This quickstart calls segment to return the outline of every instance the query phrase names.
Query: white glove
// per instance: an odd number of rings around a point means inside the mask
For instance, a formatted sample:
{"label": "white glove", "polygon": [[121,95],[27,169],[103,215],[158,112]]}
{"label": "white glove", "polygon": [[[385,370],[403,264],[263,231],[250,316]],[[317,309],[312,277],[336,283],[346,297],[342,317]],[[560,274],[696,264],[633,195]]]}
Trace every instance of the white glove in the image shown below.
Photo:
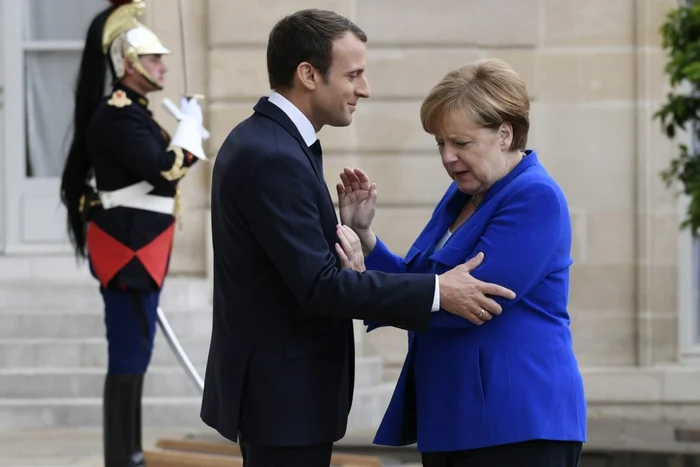
{"label": "white glove", "polygon": [[[171,101],[167,98],[162,99],[162,105],[176,120],[181,121],[186,115]],[[194,112],[196,118],[201,118],[202,112],[196,99],[194,99],[194,104],[200,109],[192,108],[196,106],[192,104],[185,98],[181,98],[181,107],[187,107],[188,111]],[[210,138],[210,133],[200,123],[200,128],[201,138],[206,141]],[[195,121],[188,116],[187,119],[193,122]]]}
{"label": "white glove", "polygon": [[171,140],[170,146],[175,147],[179,147],[187,151],[196,157],[202,160],[206,160],[206,156],[203,149],[202,140],[201,126],[196,123],[193,118],[187,116],[183,116],[179,123],[174,135]]}
{"label": "white glove", "polygon": [[202,134],[203,112],[196,98],[188,99],[182,96],[180,107],[181,117],[174,136],[171,141],[171,145],[186,150],[199,159],[207,160],[202,145]]}
{"label": "white glove", "polygon": [[189,101],[185,96],[181,97],[180,108],[181,113],[186,117],[192,118],[200,127],[203,123],[203,113],[200,105],[195,97],[190,98]]}

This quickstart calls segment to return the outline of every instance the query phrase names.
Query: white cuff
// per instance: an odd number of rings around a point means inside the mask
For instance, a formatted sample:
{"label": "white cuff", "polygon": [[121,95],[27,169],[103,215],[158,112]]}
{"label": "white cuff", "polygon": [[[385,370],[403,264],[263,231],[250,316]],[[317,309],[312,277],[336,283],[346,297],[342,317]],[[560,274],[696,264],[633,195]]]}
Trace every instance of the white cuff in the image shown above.
{"label": "white cuff", "polygon": [[175,147],[179,147],[187,151],[196,157],[202,160],[207,160],[202,145],[202,136],[200,126],[195,120],[189,117],[183,116],[179,123],[175,133],[170,143],[170,146]]}
{"label": "white cuff", "polygon": [[440,307],[440,297],[439,282],[438,275],[435,275],[435,287],[434,298],[432,306],[431,312],[435,312],[439,311]]}

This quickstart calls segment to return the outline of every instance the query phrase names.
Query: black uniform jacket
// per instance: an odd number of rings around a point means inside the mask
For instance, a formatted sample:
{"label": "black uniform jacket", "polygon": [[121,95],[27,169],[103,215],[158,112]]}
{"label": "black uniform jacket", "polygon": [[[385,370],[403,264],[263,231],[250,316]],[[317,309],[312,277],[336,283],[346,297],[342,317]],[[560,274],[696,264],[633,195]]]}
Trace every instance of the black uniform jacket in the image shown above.
{"label": "black uniform jacket", "polygon": [[[90,162],[93,167],[97,191],[111,192],[146,180],[153,188],[149,194],[175,199],[177,205],[178,183],[197,159],[181,148],[169,148],[170,136],[153,118],[146,98],[125,86],[117,83],[113,91],[97,109],[89,125],[86,141]],[[87,246],[92,270],[103,286],[149,291],[160,289],[167,271],[174,235],[175,213],[164,213],[122,206],[103,209],[93,198],[87,235]]]}

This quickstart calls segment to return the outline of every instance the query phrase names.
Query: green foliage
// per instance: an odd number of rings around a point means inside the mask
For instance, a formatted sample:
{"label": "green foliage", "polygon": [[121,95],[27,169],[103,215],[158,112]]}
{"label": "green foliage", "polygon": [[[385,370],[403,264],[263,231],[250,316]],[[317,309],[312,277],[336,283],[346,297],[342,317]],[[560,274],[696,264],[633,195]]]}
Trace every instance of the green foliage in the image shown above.
{"label": "green foliage", "polygon": [[[673,140],[679,130],[687,130],[695,133],[700,142],[700,3],[693,3],[681,6],[668,13],[666,20],[660,29],[663,40],[663,46],[669,56],[664,70],[674,91],[668,94],[667,100],[655,114],[654,118],[660,120],[662,128],[666,135]],[[690,199],[686,217],[681,225],[682,228],[689,227],[695,236],[700,226],[700,153],[696,152],[700,147],[690,148],[683,144],[678,144],[679,154],[670,163],[668,168],[661,173],[661,177],[668,187],[672,186],[676,180],[681,182],[684,192]],[[677,92],[681,85],[690,89],[686,94]]]}

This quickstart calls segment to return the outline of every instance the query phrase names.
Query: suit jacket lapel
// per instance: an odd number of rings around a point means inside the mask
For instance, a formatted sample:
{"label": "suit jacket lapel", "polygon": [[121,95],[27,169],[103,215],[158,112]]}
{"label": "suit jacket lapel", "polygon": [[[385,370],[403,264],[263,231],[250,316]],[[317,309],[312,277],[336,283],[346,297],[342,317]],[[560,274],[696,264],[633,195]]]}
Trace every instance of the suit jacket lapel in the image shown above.
{"label": "suit jacket lapel", "polygon": [[310,162],[315,174],[324,187],[325,185],[325,180],[314,160],[314,156],[311,150],[306,144],[303,138],[294,124],[284,111],[275,105],[269,102],[267,97],[262,97],[254,107],[255,111],[273,120],[280,125],[297,140],[301,148]]}
{"label": "suit jacket lapel", "polygon": [[267,97],[261,97],[253,110],[274,121],[284,128],[287,132],[295,138],[308,159],[315,174],[330,204],[335,217],[335,208],[323,174],[315,162],[315,157],[311,150],[307,145],[296,126],[282,109],[275,105],[269,102]]}

